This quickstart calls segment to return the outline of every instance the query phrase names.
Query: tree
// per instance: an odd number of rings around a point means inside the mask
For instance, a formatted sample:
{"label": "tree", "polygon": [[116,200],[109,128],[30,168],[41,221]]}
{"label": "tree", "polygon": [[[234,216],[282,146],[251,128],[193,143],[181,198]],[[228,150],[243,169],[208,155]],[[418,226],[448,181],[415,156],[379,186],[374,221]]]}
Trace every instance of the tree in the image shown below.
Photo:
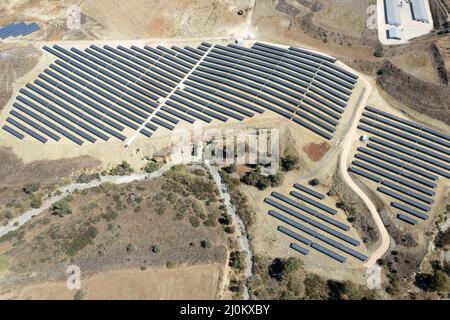
{"label": "tree", "polygon": [[320,180],[319,180],[316,178],[313,179],[308,182],[310,184],[308,185],[315,186],[316,186],[320,184]]}
{"label": "tree", "polygon": [[281,158],[281,164],[282,170],[286,172],[291,171],[298,168],[299,158],[297,155],[286,155],[286,156]]}
{"label": "tree", "polygon": [[436,292],[444,292],[449,290],[450,284],[448,277],[445,272],[440,270],[436,270],[433,274],[428,274],[422,273],[417,275],[415,283],[420,288],[425,291]]}
{"label": "tree", "polygon": [[269,267],[269,275],[279,281],[289,278],[293,274],[301,268],[303,264],[301,260],[291,257],[287,259],[278,258],[274,259]]}

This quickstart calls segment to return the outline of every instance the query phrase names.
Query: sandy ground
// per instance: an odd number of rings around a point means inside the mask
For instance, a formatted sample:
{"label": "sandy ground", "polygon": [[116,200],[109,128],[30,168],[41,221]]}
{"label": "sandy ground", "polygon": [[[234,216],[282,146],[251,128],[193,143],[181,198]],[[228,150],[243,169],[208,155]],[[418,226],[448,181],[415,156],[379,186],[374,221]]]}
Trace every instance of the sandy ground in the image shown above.
{"label": "sandy ground", "polygon": [[432,58],[429,52],[420,51],[416,50],[417,51],[410,51],[404,54],[395,56],[391,60],[392,63],[406,72],[412,75],[425,81],[440,83],[440,79],[439,78],[432,60]]}
{"label": "sandy ground", "polygon": [[340,32],[356,37],[360,37],[365,29],[366,25],[366,21],[368,17],[367,13],[367,9],[373,2],[373,0],[361,0],[357,1],[351,0],[340,0],[338,6],[334,0],[326,0],[327,5],[325,9],[316,15],[315,20],[318,24],[331,31]]}
{"label": "sandy ground", "polygon": [[[173,300],[182,299],[192,300],[217,299],[220,280],[223,272],[221,265],[202,265],[191,267],[184,267],[172,269],[148,269],[144,271],[137,269],[113,270],[90,275],[81,279],[81,288],[85,294],[84,299],[88,300],[97,299],[115,300],[120,299],[132,299]],[[67,300],[72,300],[77,290],[69,290],[64,281],[34,284],[0,295],[0,299],[19,299],[44,300],[48,299]]]}

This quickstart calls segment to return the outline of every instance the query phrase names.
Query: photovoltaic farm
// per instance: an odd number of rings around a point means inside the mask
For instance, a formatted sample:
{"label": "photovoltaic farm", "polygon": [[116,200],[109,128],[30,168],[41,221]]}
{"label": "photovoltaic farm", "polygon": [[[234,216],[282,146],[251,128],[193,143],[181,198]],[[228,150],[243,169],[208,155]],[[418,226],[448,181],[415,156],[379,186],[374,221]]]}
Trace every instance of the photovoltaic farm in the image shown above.
{"label": "photovoltaic farm", "polygon": [[16,38],[22,36],[26,36],[38,30],[39,30],[39,26],[37,23],[33,22],[29,24],[28,24],[22,21],[23,22],[15,23],[10,23],[6,25],[0,27],[0,38],[2,39],[6,39],[12,37],[12,38]]}
{"label": "photovoltaic farm", "polygon": [[367,143],[363,146],[358,148],[353,162],[349,170],[355,174],[377,183],[377,191],[393,201],[389,204],[397,213],[397,217],[407,223],[415,225],[421,220],[427,220],[435,202],[435,197],[439,179],[450,179],[450,135],[431,129],[414,122],[390,114],[372,107],[366,107],[358,127],[369,136]]}
{"label": "photovoltaic farm", "polygon": [[276,192],[272,192],[271,197],[264,198],[264,202],[273,207],[273,210],[269,210],[268,214],[283,223],[277,230],[288,237],[293,241],[289,246],[294,250],[304,255],[308,255],[311,249],[312,249],[324,255],[341,263],[345,263],[349,258],[358,261],[364,262],[368,260],[368,257],[360,252],[360,241],[349,236],[348,233],[351,229],[350,224],[339,222],[338,217],[343,213],[339,213],[336,209],[332,208],[324,203],[326,196],[300,184],[296,183],[293,190],[286,196]]}
{"label": "photovoltaic farm", "polygon": [[358,79],[356,75],[336,65],[336,59],[299,48],[284,48],[257,42],[250,48],[240,45],[230,44],[226,46],[203,43],[197,47],[125,47],[120,45],[116,47],[91,45],[82,51],[76,48],[65,49],[57,45],[42,48],[57,59],[31,83],[20,89],[2,129],[19,139],[30,139],[45,143],[49,141],[81,144],[113,140],[126,141],[139,134],[150,138],[157,130],[172,131],[179,123],[240,121],[271,111],[327,140],[332,140]]}

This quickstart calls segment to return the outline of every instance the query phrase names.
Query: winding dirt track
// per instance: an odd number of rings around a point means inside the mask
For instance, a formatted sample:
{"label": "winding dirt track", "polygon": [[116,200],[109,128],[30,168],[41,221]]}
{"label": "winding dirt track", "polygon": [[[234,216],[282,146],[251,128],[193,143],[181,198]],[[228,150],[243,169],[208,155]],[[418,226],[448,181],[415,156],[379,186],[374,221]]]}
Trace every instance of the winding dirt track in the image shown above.
{"label": "winding dirt track", "polygon": [[384,255],[389,248],[390,244],[390,237],[375,206],[366,194],[357,186],[348,173],[347,166],[349,156],[351,156],[350,151],[355,140],[357,140],[357,126],[365,107],[367,101],[373,91],[373,87],[367,80],[360,76],[360,80],[364,82],[366,88],[360,102],[355,111],[353,121],[346,135],[343,140],[342,152],[340,158],[339,167],[340,173],[347,185],[363,200],[370,212],[380,234],[381,242],[378,248],[373,252],[364,266],[368,268],[376,264],[376,261]]}

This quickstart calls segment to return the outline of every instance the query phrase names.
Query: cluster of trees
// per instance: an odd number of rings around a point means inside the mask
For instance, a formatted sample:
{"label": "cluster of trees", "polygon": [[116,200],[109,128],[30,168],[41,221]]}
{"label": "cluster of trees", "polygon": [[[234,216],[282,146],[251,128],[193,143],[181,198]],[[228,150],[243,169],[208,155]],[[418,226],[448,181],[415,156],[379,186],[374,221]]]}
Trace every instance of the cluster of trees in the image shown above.
{"label": "cluster of trees", "polygon": [[303,264],[302,260],[295,258],[291,257],[287,259],[278,258],[274,259],[269,267],[268,271],[270,276],[280,281],[284,279],[287,279],[293,274],[302,268]]}
{"label": "cluster of trees", "polygon": [[283,173],[279,171],[273,175],[264,175],[262,174],[260,166],[258,166],[253,170],[248,172],[243,176],[242,180],[245,184],[253,186],[260,190],[264,190],[269,187],[278,187],[283,183],[284,177]]}
{"label": "cluster of trees", "polygon": [[440,261],[433,261],[432,263],[433,273],[421,273],[416,276],[415,282],[416,286],[427,292],[435,292],[439,293],[448,294],[450,287],[450,265],[446,262],[443,266]]}

